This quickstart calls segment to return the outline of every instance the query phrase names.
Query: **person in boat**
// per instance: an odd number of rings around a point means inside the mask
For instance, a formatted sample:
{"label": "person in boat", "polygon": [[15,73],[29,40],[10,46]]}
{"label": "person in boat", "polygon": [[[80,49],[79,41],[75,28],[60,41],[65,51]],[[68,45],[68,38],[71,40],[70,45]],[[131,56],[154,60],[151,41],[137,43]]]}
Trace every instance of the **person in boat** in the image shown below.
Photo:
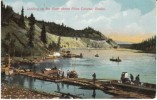
{"label": "person in boat", "polygon": [[139,76],[140,76],[139,73],[136,77],[135,82],[138,86],[140,84],[140,80]]}
{"label": "person in boat", "polygon": [[93,76],[93,84],[95,84],[96,78],[96,74],[95,73],[91,76]]}
{"label": "person in boat", "polygon": [[132,74],[130,74],[131,83],[132,82],[134,81],[134,78]]}
{"label": "person in boat", "polygon": [[119,59],[119,55],[117,59],[118,61]]}

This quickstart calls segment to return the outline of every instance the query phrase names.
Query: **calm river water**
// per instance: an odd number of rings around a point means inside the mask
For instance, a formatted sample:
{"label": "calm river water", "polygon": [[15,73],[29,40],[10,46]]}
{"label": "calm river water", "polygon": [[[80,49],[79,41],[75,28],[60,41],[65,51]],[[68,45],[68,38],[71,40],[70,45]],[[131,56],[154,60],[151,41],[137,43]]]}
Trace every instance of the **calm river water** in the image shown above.
{"label": "calm river water", "polygon": [[[92,78],[92,74],[95,73],[97,78],[106,79],[114,79],[119,80],[122,72],[126,72],[131,73],[135,78],[139,73],[141,82],[156,83],[156,58],[155,60],[156,55],[155,54],[143,53],[137,53],[136,51],[123,49],[118,49],[116,50],[71,50],[72,53],[78,54],[83,53],[84,58],[70,58],[62,59],[64,58],[52,60],[48,60],[37,65],[36,66],[36,71],[40,71],[45,68],[52,68],[56,66],[64,71],[66,76],[67,69],[68,70],[73,70],[75,69],[78,73],[79,77],[86,78]],[[99,90],[88,90],[78,89],[81,87],[77,86],[70,85],[59,83],[55,83],[43,81],[37,79],[33,79],[29,77],[19,76],[15,76],[11,81],[16,84],[21,85],[19,86],[35,89],[40,91],[44,91],[50,93],[54,93],[54,91],[59,91],[69,93],[76,95],[79,95],[85,98],[111,98],[112,96],[105,93]],[[112,58],[113,57],[118,57],[123,61],[118,63],[117,62],[113,62],[108,59]],[[95,53],[99,55],[99,57],[95,57]],[[27,66],[22,66],[25,67],[29,67]]]}

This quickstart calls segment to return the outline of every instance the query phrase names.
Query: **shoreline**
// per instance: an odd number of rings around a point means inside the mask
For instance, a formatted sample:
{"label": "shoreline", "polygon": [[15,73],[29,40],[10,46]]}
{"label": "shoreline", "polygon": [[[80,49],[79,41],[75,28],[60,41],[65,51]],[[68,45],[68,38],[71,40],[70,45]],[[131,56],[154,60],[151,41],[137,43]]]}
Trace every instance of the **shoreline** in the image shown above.
{"label": "shoreline", "polygon": [[43,92],[42,92],[35,90],[28,89],[23,87],[19,87],[15,85],[10,85],[6,83],[2,83],[1,86],[1,99],[53,99],[58,98],[61,96],[56,94],[51,94]]}

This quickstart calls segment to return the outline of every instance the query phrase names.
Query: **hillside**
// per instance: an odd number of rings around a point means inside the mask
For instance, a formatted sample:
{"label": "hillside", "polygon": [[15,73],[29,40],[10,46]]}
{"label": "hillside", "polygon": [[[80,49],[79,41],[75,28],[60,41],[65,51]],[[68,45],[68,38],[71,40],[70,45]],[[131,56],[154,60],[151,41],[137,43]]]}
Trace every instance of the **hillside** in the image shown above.
{"label": "hillside", "polygon": [[[1,23],[2,27],[1,28],[2,52],[2,56],[6,56],[4,55],[10,52],[11,56],[27,56],[34,55],[38,56],[48,54],[50,50],[49,51],[49,46],[52,42],[53,43],[57,44],[59,40],[60,42],[60,48],[106,48],[111,48],[115,46],[119,46],[112,40],[108,39],[98,31],[96,31],[93,29],[89,27],[84,29],[85,30],[75,30],[69,27],[65,27],[64,25],[54,24],[52,22],[48,23],[43,21],[37,21],[36,19],[36,22],[34,26],[34,42],[33,40],[34,47],[32,48],[28,46],[29,39],[28,38],[28,33],[30,26],[28,17],[26,17],[24,18],[25,28],[23,28],[20,24],[19,26],[19,21],[21,17],[21,16],[17,14],[13,11],[11,7],[7,6],[8,7],[3,7],[6,5],[2,4],[1,6],[2,10],[2,19]],[[42,30],[42,25],[45,24],[46,28],[46,34],[47,42],[45,45],[40,39],[41,32]],[[58,30],[53,27],[57,27],[60,29]],[[68,34],[66,35],[65,36],[65,31]],[[76,34],[77,32],[77,36]]]}
{"label": "hillside", "polygon": [[97,31],[90,27],[85,28],[82,30],[76,30],[63,24],[63,23],[60,25],[61,24],[57,24],[53,22],[46,22],[42,21],[38,21],[36,22],[37,26],[40,26],[38,27],[42,28],[42,24],[44,24],[46,27],[48,33],[49,31],[49,33],[61,36],[70,37],[76,37],[74,38],[82,37],[91,39],[96,40],[103,40],[107,39],[101,32]]}

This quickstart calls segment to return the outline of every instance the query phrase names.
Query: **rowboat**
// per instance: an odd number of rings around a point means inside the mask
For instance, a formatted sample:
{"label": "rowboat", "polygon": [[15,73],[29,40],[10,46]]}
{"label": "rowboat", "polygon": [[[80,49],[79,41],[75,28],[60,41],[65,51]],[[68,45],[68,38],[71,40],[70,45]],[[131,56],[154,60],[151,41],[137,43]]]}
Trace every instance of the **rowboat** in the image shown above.
{"label": "rowboat", "polygon": [[121,59],[117,59],[111,58],[110,61],[121,62]]}
{"label": "rowboat", "polygon": [[96,53],[95,57],[99,57],[98,53],[97,55]]}

